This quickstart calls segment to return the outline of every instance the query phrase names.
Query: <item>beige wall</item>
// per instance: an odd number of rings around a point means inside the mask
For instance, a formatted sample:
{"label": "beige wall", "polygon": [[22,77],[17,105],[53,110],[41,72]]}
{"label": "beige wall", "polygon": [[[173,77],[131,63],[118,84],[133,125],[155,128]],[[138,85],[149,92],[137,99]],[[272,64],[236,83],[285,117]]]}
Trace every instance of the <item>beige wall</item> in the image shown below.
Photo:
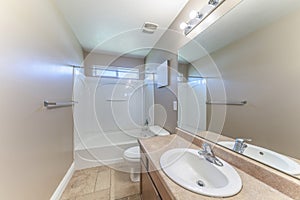
{"label": "beige wall", "polygon": [[[215,52],[211,55],[218,67],[220,71],[225,84],[227,99],[236,100],[247,100],[248,104],[242,107],[238,106],[227,106],[226,119],[222,133],[233,138],[239,137],[246,138],[252,138],[254,144],[256,144],[300,159],[300,153],[298,149],[300,138],[299,116],[300,110],[300,86],[299,82],[300,78],[300,61],[299,57],[300,47],[300,42],[299,38],[300,32],[300,10],[258,31],[247,36],[242,39]],[[198,69],[204,74],[209,73],[209,65],[201,65],[201,59],[195,65],[202,66]]]}
{"label": "beige wall", "polygon": [[162,64],[165,60],[169,60],[169,86],[160,88],[154,87],[154,104],[158,105],[160,106],[155,106],[154,117],[154,125],[160,125],[173,134],[177,125],[177,111],[173,111],[173,101],[177,101],[177,68],[178,64],[177,59],[177,54],[173,54],[169,52],[157,49],[153,49],[150,53],[145,60],[146,65],[158,65]]}
{"label": "beige wall", "polygon": [[42,105],[44,100],[70,100],[72,96],[72,68],[66,65],[80,65],[83,58],[81,48],[70,30],[66,25],[57,10],[49,0],[28,0],[24,1],[10,0],[0,2],[0,27],[1,31],[0,42],[0,63],[1,67],[0,78],[0,86],[1,96],[0,105],[1,109],[0,116],[1,128],[0,135],[0,144],[1,148],[0,155],[1,160],[0,173],[0,199],[25,199],[36,200],[49,199],[69,168],[73,160],[73,126],[72,111],[71,107],[51,110],[44,109]]}
{"label": "beige wall", "polygon": [[189,64],[186,64],[178,63],[178,72],[181,73],[184,79],[187,80],[188,78],[189,72],[188,74],[189,71],[189,67],[190,69]]}

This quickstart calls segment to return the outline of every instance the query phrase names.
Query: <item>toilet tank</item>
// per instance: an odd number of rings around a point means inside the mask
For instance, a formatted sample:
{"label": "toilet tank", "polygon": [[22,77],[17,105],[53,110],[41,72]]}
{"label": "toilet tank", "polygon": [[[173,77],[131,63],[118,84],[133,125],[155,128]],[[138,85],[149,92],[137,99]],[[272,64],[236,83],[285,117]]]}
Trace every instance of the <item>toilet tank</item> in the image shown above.
{"label": "toilet tank", "polygon": [[163,128],[159,126],[155,125],[156,126],[149,126],[149,131],[153,133],[155,135],[159,136],[163,136],[170,135],[170,133],[166,130]]}

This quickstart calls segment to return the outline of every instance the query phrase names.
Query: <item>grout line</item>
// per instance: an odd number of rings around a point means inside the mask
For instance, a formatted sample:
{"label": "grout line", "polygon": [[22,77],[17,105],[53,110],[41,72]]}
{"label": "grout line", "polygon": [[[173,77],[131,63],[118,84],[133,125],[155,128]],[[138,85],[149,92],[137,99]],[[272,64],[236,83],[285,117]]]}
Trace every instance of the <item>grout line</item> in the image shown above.
{"label": "grout line", "polygon": [[94,186],[93,192],[96,192],[96,187],[99,173],[99,169],[98,168],[96,178]]}
{"label": "grout line", "polygon": [[110,190],[109,188],[110,192],[110,200],[113,200],[113,194],[112,196],[113,189],[112,191],[113,183],[113,179],[112,181],[113,177],[112,179],[113,175],[113,170],[110,168],[109,167],[110,173]]}

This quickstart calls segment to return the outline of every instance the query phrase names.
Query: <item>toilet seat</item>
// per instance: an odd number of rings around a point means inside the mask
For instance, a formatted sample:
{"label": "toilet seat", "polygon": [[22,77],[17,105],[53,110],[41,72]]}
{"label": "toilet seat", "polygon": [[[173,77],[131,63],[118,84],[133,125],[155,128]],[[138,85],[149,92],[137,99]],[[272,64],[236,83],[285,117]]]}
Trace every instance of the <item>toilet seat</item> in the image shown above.
{"label": "toilet seat", "polygon": [[138,146],[133,146],[135,147],[128,148],[128,149],[124,151],[124,155],[125,159],[136,162],[139,162],[141,156],[140,153],[140,147]]}

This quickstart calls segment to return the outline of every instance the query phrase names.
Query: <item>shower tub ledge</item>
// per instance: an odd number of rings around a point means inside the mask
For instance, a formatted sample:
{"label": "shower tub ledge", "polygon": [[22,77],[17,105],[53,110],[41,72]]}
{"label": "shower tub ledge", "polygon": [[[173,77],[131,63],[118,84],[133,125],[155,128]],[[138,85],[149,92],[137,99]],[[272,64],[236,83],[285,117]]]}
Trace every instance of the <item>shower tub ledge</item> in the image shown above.
{"label": "shower tub ledge", "polygon": [[126,130],[125,132],[119,131],[109,132],[94,134],[87,139],[89,140],[83,140],[79,143],[75,149],[74,153],[75,165],[75,169],[77,170],[94,167],[106,165],[110,165],[121,166],[127,168],[126,166],[119,165],[117,164],[125,163],[123,157],[123,152],[127,149],[134,146],[138,145],[137,139],[142,138],[147,138],[155,135],[149,131],[143,131],[140,129],[135,129],[133,130]]}

